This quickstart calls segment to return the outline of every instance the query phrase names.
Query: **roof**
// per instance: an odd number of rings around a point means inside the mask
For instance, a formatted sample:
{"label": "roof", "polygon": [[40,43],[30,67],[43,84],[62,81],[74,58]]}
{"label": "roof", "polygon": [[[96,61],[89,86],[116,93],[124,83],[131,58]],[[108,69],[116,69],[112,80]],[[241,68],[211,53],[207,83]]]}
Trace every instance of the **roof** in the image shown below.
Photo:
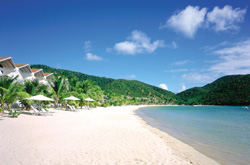
{"label": "roof", "polygon": [[51,75],[52,77],[53,73],[44,73],[45,78],[48,79],[52,78]]}
{"label": "roof", "polygon": [[12,57],[0,57],[0,63],[3,67],[8,68],[15,68],[15,65],[12,59]]}
{"label": "roof", "polygon": [[32,71],[32,73],[36,73],[40,71],[41,70],[43,69],[31,69]]}
{"label": "roof", "polygon": [[10,57],[0,57],[0,62],[2,60],[12,58]]}
{"label": "roof", "polygon": [[22,72],[27,72],[32,73],[31,69],[29,64],[15,64],[15,66],[19,68]]}
{"label": "roof", "polygon": [[48,76],[53,75],[53,73],[45,73],[43,74],[47,77]]}
{"label": "roof", "polygon": [[34,73],[35,76],[39,76],[44,77],[43,69],[31,69],[32,73]]}
{"label": "roof", "polygon": [[20,68],[26,66],[24,65],[29,65],[27,64],[15,64],[16,67]]}

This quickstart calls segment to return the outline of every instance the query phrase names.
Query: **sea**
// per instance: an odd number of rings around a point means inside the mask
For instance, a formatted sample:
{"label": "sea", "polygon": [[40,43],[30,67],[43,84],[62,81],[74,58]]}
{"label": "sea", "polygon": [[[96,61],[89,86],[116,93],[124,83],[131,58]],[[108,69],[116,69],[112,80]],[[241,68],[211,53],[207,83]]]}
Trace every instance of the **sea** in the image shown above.
{"label": "sea", "polygon": [[240,106],[160,106],[158,107],[147,107],[136,111],[136,114],[144,120],[150,125],[165,132],[170,135],[191,146],[198,151],[222,164],[229,165],[250,165],[250,109],[247,109]]}

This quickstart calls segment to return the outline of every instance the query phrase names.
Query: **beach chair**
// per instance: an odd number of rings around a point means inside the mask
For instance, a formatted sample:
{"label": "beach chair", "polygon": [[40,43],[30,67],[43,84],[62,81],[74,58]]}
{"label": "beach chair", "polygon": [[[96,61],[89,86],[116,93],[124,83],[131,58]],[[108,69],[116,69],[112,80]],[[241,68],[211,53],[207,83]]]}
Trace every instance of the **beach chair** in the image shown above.
{"label": "beach chair", "polygon": [[71,105],[68,104],[66,105],[68,110],[72,111],[73,110],[71,106]]}
{"label": "beach chair", "polygon": [[72,104],[71,106],[73,111],[77,111],[77,110]]}
{"label": "beach chair", "polygon": [[35,108],[35,107],[31,105],[31,109],[34,111],[33,114],[34,115],[47,115],[43,113],[45,112],[41,112]]}
{"label": "beach chair", "polygon": [[42,113],[44,113],[46,115],[52,115],[52,113],[48,111],[47,112],[41,104],[40,108]]}
{"label": "beach chair", "polygon": [[90,110],[90,107],[87,105],[85,105],[85,109]]}

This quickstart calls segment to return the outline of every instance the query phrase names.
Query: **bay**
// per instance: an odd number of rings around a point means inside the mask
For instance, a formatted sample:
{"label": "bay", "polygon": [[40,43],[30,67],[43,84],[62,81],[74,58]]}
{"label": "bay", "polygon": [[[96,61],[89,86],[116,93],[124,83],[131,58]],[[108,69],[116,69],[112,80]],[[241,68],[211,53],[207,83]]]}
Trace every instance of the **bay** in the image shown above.
{"label": "bay", "polygon": [[138,110],[136,113],[145,120],[148,124],[161,130],[178,139],[191,146],[200,152],[217,161],[222,164],[233,164],[246,165],[250,164],[250,110],[243,108],[240,106],[163,106],[159,107],[149,107]]}

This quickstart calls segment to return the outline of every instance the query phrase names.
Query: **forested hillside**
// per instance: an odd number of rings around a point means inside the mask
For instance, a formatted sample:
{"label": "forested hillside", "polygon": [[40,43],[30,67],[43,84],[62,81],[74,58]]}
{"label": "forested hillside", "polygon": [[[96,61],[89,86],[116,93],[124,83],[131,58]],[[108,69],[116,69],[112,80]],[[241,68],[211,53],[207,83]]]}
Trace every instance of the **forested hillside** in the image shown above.
{"label": "forested hillside", "polygon": [[215,105],[249,105],[250,103],[250,75],[232,75],[230,76],[226,76],[222,77],[211,83],[204,86],[205,87],[200,87],[192,88],[177,94],[178,103],[181,104],[194,104]]}
{"label": "forested hillside", "polygon": [[96,82],[98,86],[100,86],[102,88],[107,84],[112,82],[116,79],[107,78],[105,77],[101,77],[89,75],[83,73],[67,70],[61,69],[57,69],[44,65],[31,65],[31,68],[42,68],[44,72],[48,72],[61,74],[65,74],[66,77],[76,77],[80,79],[81,80],[92,80]]}
{"label": "forested hillside", "polygon": [[31,65],[32,68],[42,68],[45,72],[49,72],[63,74],[67,77],[76,77],[83,81],[89,79],[94,81],[104,90],[110,92],[116,93],[122,95],[134,97],[149,98],[159,98],[160,100],[173,101],[178,104],[182,104],[193,105],[197,104],[208,105],[250,105],[250,75],[235,75],[225,76],[220,78],[213,82],[202,87],[195,87],[182,92],[175,95],[175,94],[169,91],[138,81],[133,80],[115,79],[103,77],[93,76],[77,72],[66,70],[61,69],[57,69],[44,65]]}
{"label": "forested hillside", "polygon": [[150,97],[161,98],[167,100],[169,100],[176,96],[175,95],[175,94],[166,90],[153,86],[143,83],[139,81],[131,80],[118,79],[104,86],[104,90],[112,91],[113,92],[123,95],[125,95],[133,97]]}
{"label": "forested hillside", "polygon": [[173,101],[175,97],[175,94],[169,91],[138,81],[132,80],[117,79],[117,80],[109,78],[103,77],[93,76],[85,74],[79,72],[69,71],[70,70],[57,69],[44,65],[31,65],[31,68],[42,68],[44,72],[50,72],[54,73],[65,74],[66,77],[76,77],[80,79],[78,80],[88,80],[88,79],[92,80],[96,82],[98,86],[100,86],[103,90],[116,93],[122,95],[134,97],[138,97],[153,98],[151,97],[159,98],[165,100]]}

